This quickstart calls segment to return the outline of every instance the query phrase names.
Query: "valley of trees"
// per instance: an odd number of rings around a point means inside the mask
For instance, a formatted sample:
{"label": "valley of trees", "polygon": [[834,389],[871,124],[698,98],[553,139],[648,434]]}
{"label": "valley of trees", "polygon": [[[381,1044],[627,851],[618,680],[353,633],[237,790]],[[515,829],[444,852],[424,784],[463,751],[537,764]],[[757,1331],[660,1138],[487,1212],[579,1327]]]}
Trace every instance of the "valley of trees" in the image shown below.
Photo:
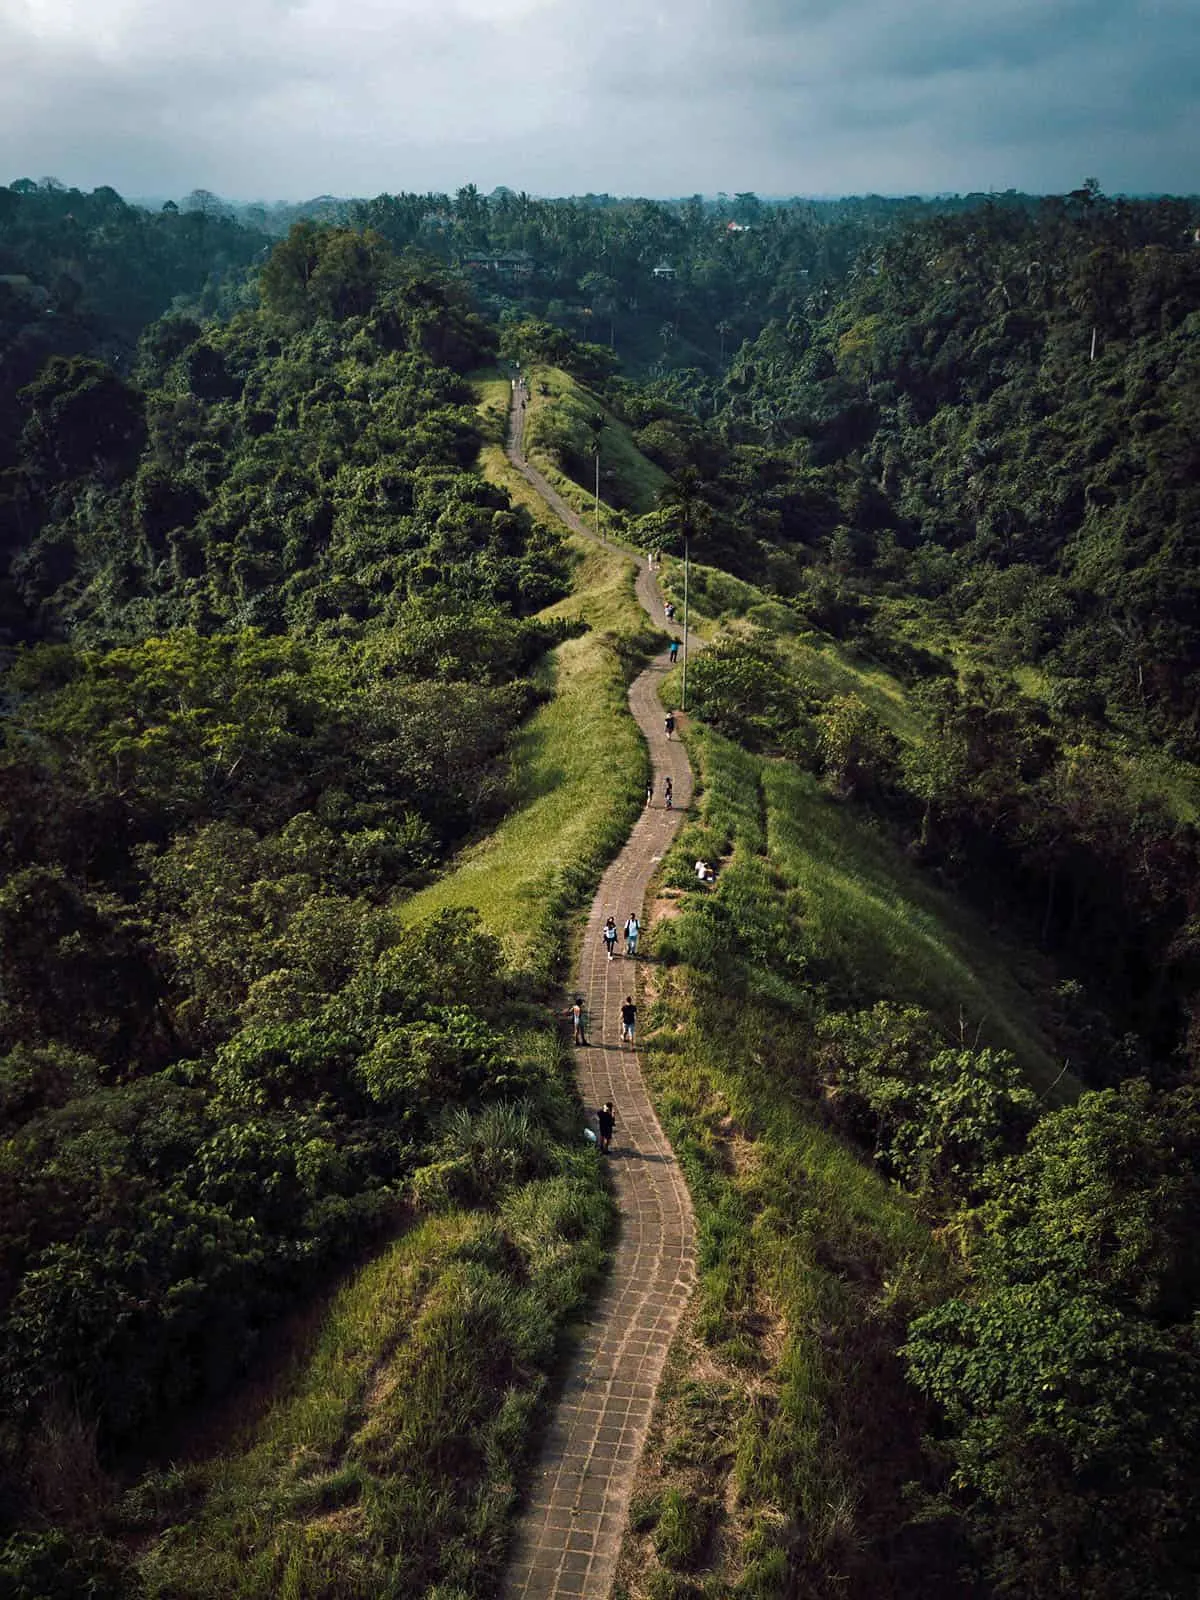
{"label": "valley of trees", "polygon": [[[689,706],[704,725],[704,832],[681,847],[730,862],[719,892],[684,914],[661,953],[696,970],[697,1016],[757,1093],[791,1096],[953,1241],[953,1263],[877,1328],[926,1444],[890,1547],[922,1593],[1181,1599],[1195,1590],[1200,1038],[1200,459],[1200,213],[1194,202],[1109,200],[1092,181],[1067,197],[837,203],[538,201],[518,195],[380,196],[275,225],[203,198],[160,213],[24,180],[0,191],[0,1533],[0,1593],[138,1594],[132,1552],[171,1518],[96,1511],[95,1474],[135,1482],[164,1434],[244,1382],[285,1318],[446,1193],[485,1217],[530,1178],[563,1184],[585,1212],[569,1093],[522,1036],[558,953],[518,971],[471,912],[410,926],[398,906],[507,813],[513,741],[548,691],[543,659],[575,626],[537,616],[572,587],[567,546],[478,471],[482,427],[470,375],[502,358],[569,372],[669,483],[651,512],[615,473],[604,482],[615,531],[698,561],[693,600],[723,631],[689,669]],[[811,932],[786,819],[817,792],[928,883],[1028,955],[1041,1029],[1062,1072],[1035,1092],[1011,1049],[970,1040]],[[732,1594],[871,1593],[868,1567],[797,1577],[816,1549],[798,1511],[794,1542],[764,1543]],[[564,409],[539,435],[567,474],[588,488],[600,433]],[[896,686],[897,711],[823,672],[813,644]],[[512,1337],[490,1349],[498,1393],[552,1358]],[[502,285],[463,266],[467,254],[517,250],[534,258],[528,280]],[[751,1061],[721,1018],[730,996],[773,1045]],[[526,1284],[533,1269],[508,1238],[495,1268]],[[566,1219],[564,1237],[596,1242],[600,1223]],[[662,1595],[699,1595],[684,1565]],[[715,1316],[713,1349],[736,1340]]]}

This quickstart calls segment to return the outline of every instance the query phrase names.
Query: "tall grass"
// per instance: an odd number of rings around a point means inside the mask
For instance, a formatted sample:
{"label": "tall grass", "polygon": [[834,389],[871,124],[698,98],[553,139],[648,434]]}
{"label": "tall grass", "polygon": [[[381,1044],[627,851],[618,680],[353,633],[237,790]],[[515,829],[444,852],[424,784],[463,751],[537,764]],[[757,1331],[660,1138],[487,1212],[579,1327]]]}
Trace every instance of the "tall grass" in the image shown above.
{"label": "tall grass", "polygon": [[513,808],[494,833],[464,851],[448,873],[401,907],[405,919],[417,920],[445,908],[475,906],[487,927],[502,940],[510,963],[540,981],[549,981],[560,967],[565,914],[580,905],[625,837],[639,810],[647,773],[645,745],[627,710],[627,677],[653,638],[644,628],[633,592],[634,567],[626,556],[582,544],[573,595],[544,614],[582,618],[590,631],[554,650],[545,672],[553,694],[518,735],[513,752]]}
{"label": "tall grass", "polygon": [[[262,1600],[274,1595],[409,1597],[444,1585],[460,1595],[495,1594],[516,1478],[561,1328],[580,1309],[602,1264],[611,1211],[592,1156],[550,1140],[543,1119],[516,1108],[497,1106],[448,1123],[441,1167],[467,1172],[477,1206],[457,1203],[444,1183],[416,1184],[434,1208],[336,1293],[309,1345],[298,1352],[269,1409],[234,1447],[204,1465],[144,1482],[125,1505],[126,1526],[163,1530],[148,1543],[139,1565],[148,1595],[203,1600]],[[541,1052],[560,1133],[576,1125],[562,1086],[565,1066],[552,1041],[543,1035],[528,1046]]]}
{"label": "tall grass", "polygon": [[895,1356],[909,1311],[944,1294],[950,1267],[907,1200],[821,1124],[792,1075],[795,1039],[777,1009],[750,1000],[737,1004],[676,968],[666,975],[652,1014],[645,1059],[660,1112],[685,1167],[698,1213],[700,1288],[638,1485],[636,1529],[627,1542],[621,1574],[629,1592],[674,1593],[668,1574],[697,1562],[680,1504],[716,1508],[701,1560],[706,1594],[773,1597],[955,1592],[924,1529],[913,1522],[905,1503],[906,1485],[923,1474],[919,1445],[921,1414]]}
{"label": "tall grass", "polygon": [[600,414],[606,419],[600,440],[602,517],[609,499],[627,506],[632,514],[639,515],[652,510],[668,475],[639,451],[628,428],[609,413],[601,400],[585,385],[557,367],[539,366],[530,372],[530,394],[526,417],[526,442],[529,459],[589,522],[595,499],[587,490],[591,481],[581,484],[568,477],[544,444],[547,420],[563,418],[586,426],[587,419]]}

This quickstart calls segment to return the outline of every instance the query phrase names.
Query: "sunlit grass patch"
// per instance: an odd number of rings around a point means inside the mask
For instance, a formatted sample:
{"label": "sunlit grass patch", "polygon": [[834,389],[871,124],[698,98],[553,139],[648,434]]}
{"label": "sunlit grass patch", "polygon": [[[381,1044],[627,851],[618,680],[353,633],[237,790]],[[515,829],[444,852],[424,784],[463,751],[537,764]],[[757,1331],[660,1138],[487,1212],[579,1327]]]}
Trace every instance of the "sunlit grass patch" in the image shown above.
{"label": "sunlit grass patch", "polygon": [[476,410],[486,437],[491,443],[502,445],[506,436],[508,415],[511,396],[511,378],[497,368],[483,368],[469,375],[477,396]]}
{"label": "sunlit grass patch", "polygon": [[906,742],[914,742],[923,733],[923,723],[906,696],[903,686],[884,668],[817,634],[777,640],[782,656],[796,667],[801,674],[826,696],[856,694],[888,730]]}
{"label": "sunlit grass patch", "polygon": [[632,565],[625,556],[587,546],[581,552],[574,594],[547,610],[546,616],[582,617],[590,631],[554,650],[546,671],[553,694],[519,733],[512,754],[513,809],[494,832],[462,853],[450,871],[401,907],[405,920],[416,920],[447,907],[475,906],[489,930],[502,939],[510,961],[545,978],[554,972],[564,911],[577,905],[626,834],[639,809],[646,778],[645,746],[626,706],[626,672],[640,641],[632,587]]}

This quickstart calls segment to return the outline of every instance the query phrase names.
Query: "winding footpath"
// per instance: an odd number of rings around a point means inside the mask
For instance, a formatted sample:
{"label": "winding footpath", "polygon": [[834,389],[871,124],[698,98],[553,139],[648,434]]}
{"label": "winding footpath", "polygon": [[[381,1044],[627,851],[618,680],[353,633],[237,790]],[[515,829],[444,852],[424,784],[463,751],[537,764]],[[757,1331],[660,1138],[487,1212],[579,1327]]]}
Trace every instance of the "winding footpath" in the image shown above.
{"label": "winding footpath", "polygon": [[[577,1078],[583,1102],[592,1109],[612,1099],[618,1119],[610,1166],[620,1217],[612,1270],[587,1332],[574,1354],[557,1409],[545,1436],[517,1531],[504,1592],[507,1600],[546,1600],[561,1596],[604,1600],[611,1588],[623,1537],[637,1464],[645,1442],[667,1353],[695,1281],[694,1223],[690,1200],[678,1163],[655,1115],[634,1049],[620,1045],[620,1005],[626,993],[635,993],[635,965],[622,957],[607,959],[600,932],[609,914],[621,928],[632,909],[642,916],[648,885],[691,800],[692,776],[683,745],[667,738],[656,688],[668,666],[665,650],[630,686],[629,705],[649,744],[654,774],[654,803],[646,808],[621,852],[605,873],[589,914],[574,992],[584,997],[590,1022],[589,1047],[576,1050]],[[523,455],[523,391],[514,389],[507,454],[513,465],[571,530],[594,539],[582,520]],[[637,597],[653,619],[665,622],[661,598],[645,560],[639,559]],[[664,809],[663,779],[672,777],[676,810]]]}

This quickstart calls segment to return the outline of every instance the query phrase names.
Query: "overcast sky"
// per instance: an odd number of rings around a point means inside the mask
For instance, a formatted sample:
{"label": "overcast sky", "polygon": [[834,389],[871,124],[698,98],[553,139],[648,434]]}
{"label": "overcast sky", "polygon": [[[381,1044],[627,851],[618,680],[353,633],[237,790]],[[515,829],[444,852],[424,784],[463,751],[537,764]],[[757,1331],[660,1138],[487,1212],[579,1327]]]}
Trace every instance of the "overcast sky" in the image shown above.
{"label": "overcast sky", "polygon": [[108,183],[127,196],[179,196],[198,186],[242,200],[504,185],[538,194],[602,192],[664,196],[752,189],[763,195],[1004,189],[1062,192],[1094,174],[1108,192],[1200,191],[1200,0],[0,0],[0,182],[51,175],[86,189]]}

